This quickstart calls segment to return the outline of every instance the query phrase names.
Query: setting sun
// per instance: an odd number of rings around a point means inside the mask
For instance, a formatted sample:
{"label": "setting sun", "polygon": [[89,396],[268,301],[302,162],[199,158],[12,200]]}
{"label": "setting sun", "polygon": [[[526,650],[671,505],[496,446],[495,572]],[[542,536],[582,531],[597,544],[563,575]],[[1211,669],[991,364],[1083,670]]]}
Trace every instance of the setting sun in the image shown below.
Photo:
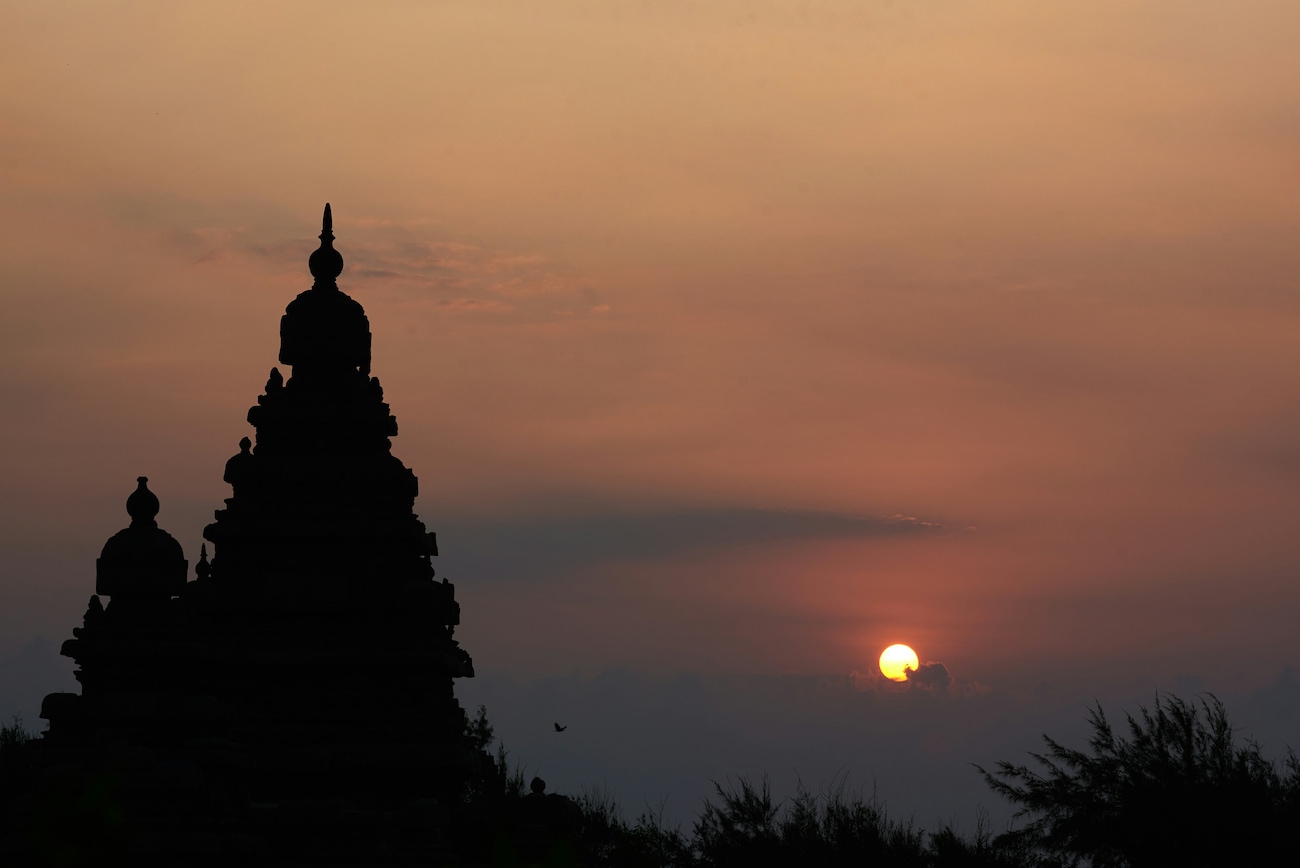
{"label": "setting sun", "polygon": [[919,659],[915,651],[905,644],[894,644],[885,649],[880,656],[879,662],[880,670],[885,677],[895,681],[906,681],[908,677],[908,670],[915,671],[919,668]]}

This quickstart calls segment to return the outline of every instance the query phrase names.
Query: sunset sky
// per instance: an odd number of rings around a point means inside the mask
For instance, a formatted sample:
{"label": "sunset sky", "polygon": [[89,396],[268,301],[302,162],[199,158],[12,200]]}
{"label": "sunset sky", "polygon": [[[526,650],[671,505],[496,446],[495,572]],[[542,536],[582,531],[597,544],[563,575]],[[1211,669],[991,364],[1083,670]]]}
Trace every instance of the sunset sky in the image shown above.
{"label": "sunset sky", "polygon": [[[277,355],[279,314],[312,281],[305,267],[328,200],[346,267],[339,285],[366,307],[374,336],[374,367],[401,426],[393,451],[421,478],[417,512],[440,537],[439,573],[454,582],[465,614],[458,635],[480,677],[457,687],[464,705],[486,703],[513,755],[562,790],[606,783],[634,812],[663,796],[686,819],[713,778],[770,771],[779,788],[799,777],[815,788],[843,768],[922,824],[998,806],[969,768],[1034,750],[1039,732],[1076,736],[1094,699],[1118,713],[1163,692],[1213,691],[1270,750],[1300,745],[1300,61],[1295,1],[703,0],[699,2],[7,3],[0,8],[0,713],[35,720],[41,694],[76,687],[57,646],[81,620],[102,542],[128,522],[122,503],[143,474],[163,502],[159,520],[196,560],[203,526],[230,491],[220,478]],[[875,658],[896,641],[950,673],[951,683],[883,685]]]}

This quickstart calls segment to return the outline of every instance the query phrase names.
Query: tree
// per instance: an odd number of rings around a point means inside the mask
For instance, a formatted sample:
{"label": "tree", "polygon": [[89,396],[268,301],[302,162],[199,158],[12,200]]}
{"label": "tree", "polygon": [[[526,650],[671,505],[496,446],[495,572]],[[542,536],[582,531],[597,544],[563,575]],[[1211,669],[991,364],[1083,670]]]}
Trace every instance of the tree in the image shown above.
{"label": "tree", "polygon": [[757,788],[746,777],[741,777],[738,789],[726,788],[714,782],[720,805],[707,801],[694,829],[694,836],[704,864],[718,867],[778,864],[775,861],[781,841],[778,819],[780,804],[773,802],[766,774]]}
{"label": "tree", "polygon": [[1015,816],[1029,819],[1025,827],[1002,836],[1060,864],[1073,865],[1085,860],[1097,867],[1189,864],[1281,864],[1280,854],[1297,851],[1294,831],[1300,818],[1300,763],[1290,750],[1281,765],[1265,758],[1254,740],[1238,741],[1221,702],[1213,696],[1189,703],[1173,695],[1156,699],[1153,711],[1141,707],[1138,717],[1127,715],[1128,738],[1117,735],[1099,705],[1089,714],[1092,731],[1087,752],[1068,748],[1045,735],[1046,753],[1031,755],[1041,769],[1001,761],[993,773],[979,768],[989,786],[1021,808]]}
{"label": "tree", "polygon": [[24,728],[20,715],[13,715],[12,724],[0,724],[0,827],[4,826],[5,818],[10,812],[11,804],[30,785],[32,776],[32,754],[31,747],[35,736]]}
{"label": "tree", "polygon": [[464,735],[476,751],[488,751],[495,738],[494,728],[488,717],[485,705],[479,705],[475,719],[471,720],[466,715],[466,723],[464,729]]}

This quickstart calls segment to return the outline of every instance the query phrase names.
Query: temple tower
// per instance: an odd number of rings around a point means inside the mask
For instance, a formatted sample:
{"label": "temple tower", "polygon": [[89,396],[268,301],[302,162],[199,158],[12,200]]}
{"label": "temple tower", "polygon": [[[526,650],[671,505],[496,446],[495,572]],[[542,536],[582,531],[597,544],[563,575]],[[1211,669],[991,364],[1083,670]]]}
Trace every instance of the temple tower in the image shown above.
{"label": "temple tower", "polygon": [[333,246],[332,215],[326,204],[319,247],[308,260],[315,284],[290,302],[281,321],[280,362],[293,370],[287,382],[276,368],[247,418],[257,432],[226,465],[225,478],[234,492],[203,535],[216,547],[211,565],[190,588],[189,611],[214,651],[207,673],[213,692],[231,707],[238,741],[256,760],[250,796],[254,802],[297,797],[363,797],[394,804],[420,797],[452,798],[475,762],[464,742],[465,715],[452,693],[453,678],[473,676],[472,662],[452,636],[460,617],[452,584],[434,579],[435,539],[413,512],[418,480],[390,451],[397,427],[377,378],[370,377],[371,332],[363,307],[336,286],[344,261]]}
{"label": "temple tower", "polygon": [[[121,844],[133,864],[377,864],[446,858],[450,818],[470,782],[498,774],[491,760],[466,737],[466,718],[453,693],[453,679],[473,676],[472,662],[453,637],[460,613],[451,584],[434,576],[435,539],[413,512],[418,480],[390,451],[398,426],[370,369],[371,332],[362,306],[337,288],[344,261],[333,245],[331,209],[326,204],[319,248],[308,259],[315,284],[290,302],[281,321],[280,363],[292,369],[287,381],[275,367],[247,421],[256,429],[224,467],[233,494],[203,532],[215,555],[203,547],[191,582],[180,544],[155,523],[160,504],[142,476],[126,503],[132,524],[108,540],[97,563],[96,595],[63,652],[77,661],[82,693],[48,695],[41,713],[51,724],[41,743],[51,785],[39,792],[30,827],[55,829],[32,849],[65,847],[72,828],[90,854]],[[66,821],[72,805],[100,804],[100,820]]]}

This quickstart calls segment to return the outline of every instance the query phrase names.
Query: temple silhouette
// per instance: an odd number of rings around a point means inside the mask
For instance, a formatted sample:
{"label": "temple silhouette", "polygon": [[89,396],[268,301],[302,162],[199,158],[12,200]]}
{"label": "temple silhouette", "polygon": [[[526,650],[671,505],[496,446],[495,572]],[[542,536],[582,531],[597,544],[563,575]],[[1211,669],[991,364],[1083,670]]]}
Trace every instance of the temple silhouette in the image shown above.
{"label": "temple silhouette", "polygon": [[[452,583],[435,578],[436,541],[413,511],[418,479],[390,450],[397,426],[378,379],[370,376],[371,334],[364,308],[337,287],[344,260],[333,244],[331,208],[326,204],[319,248],[309,256],[314,285],[289,303],[280,325],[279,363],[292,369],[288,380],[275,368],[247,418],[256,432],[224,466],[233,493],[208,527],[192,576],[180,544],[155,522],[160,503],[142,476],[125,503],[131,524],[108,540],[96,565],[95,597],[61,653],[74,659],[82,692],[50,694],[40,710],[49,725],[41,747],[43,771],[85,815],[62,833],[74,848],[77,838],[138,865],[231,862],[380,864],[446,860],[454,812],[471,782],[500,772],[467,735],[467,719],[453,692],[453,679],[474,676],[472,660],[453,637],[460,615]],[[85,804],[99,780],[105,807]]]}

